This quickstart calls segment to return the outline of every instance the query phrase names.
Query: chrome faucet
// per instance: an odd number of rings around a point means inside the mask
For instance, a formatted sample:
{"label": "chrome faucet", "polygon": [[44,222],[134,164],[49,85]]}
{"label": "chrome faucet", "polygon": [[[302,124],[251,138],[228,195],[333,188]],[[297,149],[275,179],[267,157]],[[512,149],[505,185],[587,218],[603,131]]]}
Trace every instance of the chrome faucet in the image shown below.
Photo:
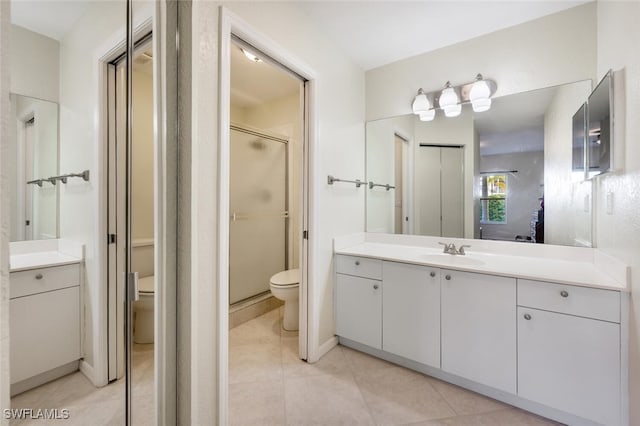
{"label": "chrome faucet", "polygon": [[472,246],[468,245],[463,245],[458,249],[456,249],[456,247],[454,243],[450,243],[448,244],[440,242],[439,243],[439,244],[444,246],[443,251],[443,253],[445,253],[453,255],[465,255],[466,253],[464,249],[466,248],[470,248]]}

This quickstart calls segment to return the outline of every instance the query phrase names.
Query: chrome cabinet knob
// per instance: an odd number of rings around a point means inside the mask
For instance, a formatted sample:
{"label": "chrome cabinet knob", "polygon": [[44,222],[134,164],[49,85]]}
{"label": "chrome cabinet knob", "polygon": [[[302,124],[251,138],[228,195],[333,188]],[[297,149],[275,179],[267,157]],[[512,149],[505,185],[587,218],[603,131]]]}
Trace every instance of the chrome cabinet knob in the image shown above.
{"label": "chrome cabinet knob", "polygon": [[446,280],[451,280],[451,275],[447,274],[445,277]]}
{"label": "chrome cabinet knob", "polygon": [[355,261],[355,265],[358,266],[360,265],[360,261],[356,260],[358,261]]}
{"label": "chrome cabinet knob", "polygon": [[529,314],[528,313],[524,314],[524,319],[527,320],[531,320],[532,318],[533,317]]}
{"label": "chrome cabinet knob", "polygon": [[433,271],[431,271],[430,274],[431,277],[435,277],[436,275],[437,274]]}
{"label": "chrome cabinet knob", "polygon": [[378,284],[374,284],[373,286],[374,290],[376,290],[380,287],[379,286]]}
{"label": "chrome cabinet knob", "polygon": [[35,277],[37,280],[41,280],[43,277],[44,276],[40,273],[35,276]]}
{"label": "chrome cabinet knob", "polygon": [[567,291],[563,290],[560,293],[561,296],[565,298],[567,298],[569,294]]}

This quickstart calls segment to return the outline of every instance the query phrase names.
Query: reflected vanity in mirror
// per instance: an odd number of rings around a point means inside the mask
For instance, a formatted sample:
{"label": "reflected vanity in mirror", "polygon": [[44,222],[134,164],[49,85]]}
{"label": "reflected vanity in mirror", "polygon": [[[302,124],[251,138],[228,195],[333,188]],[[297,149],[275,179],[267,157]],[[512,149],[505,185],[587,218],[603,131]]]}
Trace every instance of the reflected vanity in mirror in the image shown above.
{"label": "reflected vanity in mirror", "polygon": [[9,146],[10,167],[9,178],[11,209],[10,241],[37,240],[59,238],[58,214],[59,191],[56,180],[50,178],[59,175],[58,151],[59,127],[58,107],[57,103],[11,93],[10,137],[12,142]]}
{"label": "reflected vanity in mirror", "polygon": [[592,246],[592,185],[590,181],[576,181],[572,171],[573,158],[572,143],[573,115],[584,102],[591,91],[591,80],[586,80],[558,86],[495,98],[490,111],[474,113],[469,105],[463,105],[461,116],[450,119],[438,113],[434,121],[424,122],[412,114],[368,122],[366,126],[366,167],[367,181],[397,187],[388,191],[385,187],[366,187],[366,231],[529,242],[566,245]]}

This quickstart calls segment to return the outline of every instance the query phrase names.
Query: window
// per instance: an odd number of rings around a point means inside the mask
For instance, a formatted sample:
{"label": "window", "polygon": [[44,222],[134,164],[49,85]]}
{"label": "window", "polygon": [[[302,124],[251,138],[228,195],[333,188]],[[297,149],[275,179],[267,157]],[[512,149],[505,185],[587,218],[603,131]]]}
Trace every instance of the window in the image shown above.
{"label": "window", "polygon": [[481,216],[481,223],[490,224],[506,224],[507,220],[507,203],[506,199],[507,193],[507,176],[503,174],[489,175],[482,176]]}

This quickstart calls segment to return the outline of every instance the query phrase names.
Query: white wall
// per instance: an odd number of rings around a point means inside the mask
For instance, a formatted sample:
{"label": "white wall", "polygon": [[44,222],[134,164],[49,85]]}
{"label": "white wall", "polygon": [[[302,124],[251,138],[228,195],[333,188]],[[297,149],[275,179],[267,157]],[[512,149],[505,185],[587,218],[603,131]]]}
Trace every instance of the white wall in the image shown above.
{"label": "white wall", "polygon": [[514,241],[516,235],[530,236],[530,224],[532,213],[540,208],[540,203],[538,199],[543,193],[542,185],[544,181],[544,151],[532,151],[484,156],[480,156],[480,168],[481,172],[503,170],[517,170],[517,173],[507,173],[507,222],[503,224],[481,224],[483,231],[483,238],[490,239],[501,239]]}
{"label": "white wall", "polygon": [[498,86],[496,96],[500,96],[593,78],[596,61],[595,47],[596,37],[595,3],[589,3],[529,22],[431,52],[397,62],[366,72],[366,119],[370,120],[410,113],[413,98],[420,87],[427,91],[440,90],[449,79],[453,85],[472,81],[477,72],[496,81]]}
{"label": "white wall", "polygon": [[40,99],[58,102],[59,96],[59,45],[58,41],[12,24],[9,43],[11,59],[10,71],[11,79],[11,92]]}
{"label": "white wall", "polygon": [[[583,176],[574,176],[572,170],[572,133],[573,129],[572,118],[575,113],[585,101],[591,91],[591,86],[589,80],[559,87],[545,114],[544,131],[545,171],[544,175],[545,209],[545,244],[576,245],[580,239],[586,243],[591,243],[590,226],[592,221],[591,200],[591,187],[589,183],[579,183]],[[574,215],[566,213],[574,211]]]}
{"label": "white wall", "polygon": [[132,100],[133,112],[133,143],[132,152],[133,156],[132,179],[132,235],[133,239],[154,239],[154,158],[153,81],[152,74],[140,71],[133,71],[133,96]]}
{"label": "white wall", "polygon": [[[334,339],[332,251],[332,236],[364,231],[364,187],[357,189],[351,185],[326,185],[326,175],[332,174],[338,177],[364,178],[364,73],[341,53],[322,31],[291,3],[238,2],[225,5],[256,30],[264,34],[314,71],[318,88],[316,110],[318,125],[314,130],[318,143],[313,149],[313,201],[315,226],[311,229],[310,242],[314,254],[310,272],[310,307],[320,328],[312,331],[312,345],[316,347]],[[192,273],[193,294],[198,296],[192,299],[193,352],[192,363],[192,423],[212,423],[217,415],[217,407],[210,404],[211,399],[217,400],[215,347],[218,318],[211,308],[217,304],[213,277],[217,276],[215,259],[216,223],[216,201],[217,127],[214,120],[217,110],[217,73],[218,13],[217,4],[210,2],[195,2],[193,6],[193,130],[193,201],[195,209],[192,219],[194,230]]]}
{"label": "white wall", "polygon": [[[637,51],[640,40],[640,29],[636,23],[640,14],[640,2],[599,1],[597,6],[598,18],[597,24],[598,40],[598,79],[609,69],[617,71],[614,78],[615,108],[614,148],[622,151],[615,157],[623,161],[618,172],[596,178],[596,240],[598,248],[615,256],[630,265],[632,282],[629,357],[630,367],[629,382],[630,419],[629,424],[634,425],[640,424],[640,375],[640,222],[638,218],[638,206],[640,206],[640,123],[637,119],[640,115],[640,56]],[[606,193],[613,193],[613,214],[606,214]]]}

